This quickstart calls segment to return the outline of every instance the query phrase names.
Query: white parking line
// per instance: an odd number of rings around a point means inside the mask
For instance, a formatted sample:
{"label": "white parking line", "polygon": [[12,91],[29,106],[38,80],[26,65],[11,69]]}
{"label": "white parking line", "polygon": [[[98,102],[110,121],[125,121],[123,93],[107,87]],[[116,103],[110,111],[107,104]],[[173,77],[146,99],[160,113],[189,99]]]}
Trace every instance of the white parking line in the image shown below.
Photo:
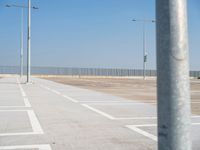
{"label": "white parking line", "polygon": [[[142,135],[151,139],[155,141],[157,141],[157,136],[156,136],[145,131],[141,129],[138,128],[145,127],[157,127],[157,124],[142,124],[140,125],[126,125],[126,127]],[[193,126],[199,126],[200,124],[200,123],[192,123]]]}
{"label": "white parking line", "polygon": [[75,103],[78,103],[78,101],[66,95],[62,95],[63,97]]}
{"label": "white parking line", "polygon": [[43,134],[44,133],[37,118],[35,114],[32,110],[28,110],[28,113],[32,128],[34,133],[41,134]]}
{"label": "white parking line", "polygon": [[92,107],[86,104],[82,104],[82,106],[83,106],[101,115],[111,120],[112,120],[116,119],[112,116],[103,112]]}
{"label": "white parking line", "polygon": [[52,150],[50,145],[46,144],[42,144],[44,145],[20,145],[16,146],[18,145],[14,146],[0,146],[0,150],[10,150],[25,149],[32,149],[47,150]]}
{"label": "white parking line", "polygon": [[78,101],[73,98],[66,95],[63,95],[59,92],[53,89],[51,89],[43,85],[40,85],[41,87],[46,89],[52,92],[65,98],[68,100],[69,100],[75,103],[76,103],[80,102]]}
{"label": "white parking line", "polygon": [[[97,109],[86,104],[80,104],[83,106],[97,113],[102,115],[103,116],[108,118],[112,120],[155,120],[158,118],[154,116],[140,117],[115,117],[109,114]],[[200,118],[200,116],[191,116],[191,118]]]}
{"label": "white parking line", "polygon": [[18,78],[15,79],[17,79],[17,83],[19,87],[20,91],[24,101],[24,106],[0,106],[0,108],[30,108],[31,106],[31,105],[27,97],[26,98],[26,94],[23,89],[22,86],[21,86]]}
{"label": "white parking line", "polygon": [[0,112],[27,112],[29,117],[30,122],[33,132],[28,132],[12,133],[0,133],[0,136],[8,136],[23,135],[31,135],[40,134],[44,134],[44,133],[36,116],[33,110],[0,110]]}
{"label": "white parking line", "polygon": [[23,98],[24,102],[24,106],[0,106],[0,108],[31,108],[31,106],[30,102],[29,102],[27,97],[25,97]]}
{"label": "white parking line", "polygon": [[157,141],[157,136],[155,136],[145,131],[138,128],[133,125],[127,125],[126,127],[142,135],[151,139],[155,141]]}
{"label": "white parking line", "polygon": [[18,78],[17,77],[17,82],[21,93],[23,97],[26,97],[26,94],[21,85]]}
{"label": "white parking line", "polygon": [[25,107],[31,107],[31,105],[27,97],[24,97],[24,101]]}
{"label": "white parking line", "polygon": [[50,90],[58,95],[61,95],[61,93],[55,90],[52,89]]}

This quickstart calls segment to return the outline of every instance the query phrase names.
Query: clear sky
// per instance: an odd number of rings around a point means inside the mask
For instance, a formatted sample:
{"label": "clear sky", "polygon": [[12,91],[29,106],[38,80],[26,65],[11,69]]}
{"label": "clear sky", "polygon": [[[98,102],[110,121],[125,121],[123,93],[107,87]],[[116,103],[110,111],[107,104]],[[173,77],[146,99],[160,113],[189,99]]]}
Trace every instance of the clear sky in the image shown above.
{"label": "clear sky", "polygon": [[[132,22],[132,18],[145,19],[155,19],[155,0],[32,0],[33,5],[37,6],[41,9],[32,11],[32,64],[35,66],[48,66],[71,67],[85,67],[118,68],[142,68],[142,24],[138,22]],[[22,4],[23,2],[27,3],[27,0],[0,0],[0,37],[1,41],[0,48],[0,66],[19,65],[20,41],[20,22],[21,10],[16,8],[5,8],[4,4]],[[200,0],[188,0],[189,22],[190,58],[190,62],[191,70],[200,70],[200,60],[199,62],[200,52]],[[147,26],[147,40],[148,62],[148,69],[155,69],[156,60],[155,59],[155,24],[149,23]],[[25,16],[25,26],[24,30],[26,31],[27,16]],[[26,40],[26,35],[24,37]]]}

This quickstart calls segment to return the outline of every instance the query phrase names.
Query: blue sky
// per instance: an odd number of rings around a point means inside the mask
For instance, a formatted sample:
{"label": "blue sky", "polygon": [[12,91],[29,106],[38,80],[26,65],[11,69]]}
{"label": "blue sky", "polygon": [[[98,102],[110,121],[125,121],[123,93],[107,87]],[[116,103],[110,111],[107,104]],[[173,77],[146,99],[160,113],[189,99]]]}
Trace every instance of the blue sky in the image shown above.
{"label": "blue sky", "polygon": [[[33,10],[32,17],[32,64],[35,66],[48,66],[71,67],[85,67],[118,68],[142,68],[142,27],[140,23],[130,21],[134,18],[155,19],[155,0],[58,0],[32,0],[33,5],[38,6],[40,10]],[[0,46],[0,66],[9,65],[19,65],[20,39],[20,17],[21,13],[20,9],[14,8],[8,8],[2,7],[6,4],[20,4],[24,2],[27,3],[27,0],[0,0],[0,25],[1,23],[0,34],[1,43]],[[190,62],[191,70],[200,70],[200,62],[199,64],[200,51],[200,0],[188,0],[189,6],[188,5],[190,52]],[[155,69],[156,64],[155,55],[155,25],[151,23],[147,25],[147,35],[148,69]],[[25,26],[27,21],[25,15]],[[26,25],[24,29],[26,31]]]}

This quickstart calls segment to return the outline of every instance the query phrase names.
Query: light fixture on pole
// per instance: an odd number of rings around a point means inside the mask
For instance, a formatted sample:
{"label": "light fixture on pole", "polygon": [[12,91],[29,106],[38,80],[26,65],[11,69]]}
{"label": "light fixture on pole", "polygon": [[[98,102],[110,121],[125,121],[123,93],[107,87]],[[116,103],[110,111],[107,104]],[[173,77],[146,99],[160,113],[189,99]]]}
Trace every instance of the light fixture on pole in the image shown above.
{"label": "light fixture on pole", "polygon": [[146,50],[146,23],[155,23],[156,21],[155,20],[151,20],[139,19],[133,19],[132,21],[138,22],[142,22],[143,24],[143,78],[145,81],[146,77],[146,70],[147,56],[148,56]]}
{"label": "light fixture on pole", "polygon": [[[24,47],[23,49],[24,44],[23,35],[24,33],[23,28],[24,26],[23,27],[24,21],[24,8],[28,8],[28,11],[30,7],[30,10],[33,9],[38,9],[38,7],[33,6],[32,8],[30,4],[30,6],[28,4],[28,7],[23,5],[10,4],[10,5],[8,4],[4,6],[7,7],[13,7],[20,8],[22,9],[21,22],[21,42],[20,46],[21,44],[20,53],[20,75],[22,78],[23,74],[23,61]],[[28,54],[27,61],[27,83],[31,80],[29,80],[30,78],[30,47],[29,49],[30,42],[29,44],[30,40],[30,24],[29,20],[31,19],[28,19],[28,47],[27,56]],[[30,14],[29,12],[28,18],[30,18]],[[31,4],[30,1],[29,3]]]}

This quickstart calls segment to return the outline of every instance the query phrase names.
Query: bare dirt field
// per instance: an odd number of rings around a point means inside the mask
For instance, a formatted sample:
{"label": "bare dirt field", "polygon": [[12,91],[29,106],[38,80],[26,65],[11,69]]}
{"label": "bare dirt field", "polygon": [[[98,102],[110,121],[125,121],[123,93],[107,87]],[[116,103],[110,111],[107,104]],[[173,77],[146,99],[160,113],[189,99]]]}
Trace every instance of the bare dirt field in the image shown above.
{"label": "bare dirt field", "polygon": [[[156,102],[156,80],[151,78],[151,79],[144,80],[139,78],[132,78],[134,79],[128,78],[89,78],[79,77],[81,78],[73,77],[42,77],[42,78],[54,81],[60,83],[66,84],[79,87],[97,91],[103,92],[114,95],[129,99],[135,100],[148,103],[149,102]],[[200,115],[200,80],[195,79],[191,79],[191,99],[192,113],[198,115]]]}

